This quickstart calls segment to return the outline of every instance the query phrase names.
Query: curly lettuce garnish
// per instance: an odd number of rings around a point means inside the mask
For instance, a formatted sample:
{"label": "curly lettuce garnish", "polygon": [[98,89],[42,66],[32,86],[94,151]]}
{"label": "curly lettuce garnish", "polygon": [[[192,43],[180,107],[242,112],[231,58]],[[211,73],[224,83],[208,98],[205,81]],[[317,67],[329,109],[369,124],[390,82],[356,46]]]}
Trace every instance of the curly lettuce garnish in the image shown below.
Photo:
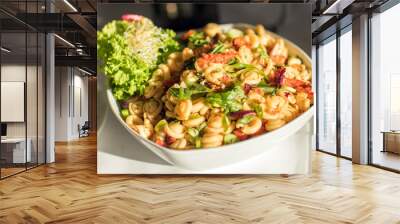
{"label": "curly lettuce garnish", "polygon": [[101,69],[108,78],[110,82],[114,97],[118,100],[123,100],[135,95],[142,95],[147,85],[152,73],[156,68],[158,64],[165,62],[168,55],[181,49],[180,45],[175,39],[176,34],[172,30],[164,29],[157,27],[147,18],[141,16],[137,16],[127,19],[125,15],[123,20],[115,20],[105,25],[103,29],[97,33],[97,46],[98,56],[102,63]]}

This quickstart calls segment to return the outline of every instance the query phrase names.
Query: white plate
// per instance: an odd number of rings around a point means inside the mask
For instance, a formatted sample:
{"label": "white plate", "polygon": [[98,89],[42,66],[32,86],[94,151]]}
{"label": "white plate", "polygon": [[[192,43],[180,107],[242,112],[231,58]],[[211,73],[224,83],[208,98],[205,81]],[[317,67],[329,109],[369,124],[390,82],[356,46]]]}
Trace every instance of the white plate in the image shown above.
{"label": "white plate", "polygon": [[[270,149],[279,145],[309,123],[313,116],[314,112],[313,107],[282,127],[273,131],[239,142],[214,148],[210,148],[183,150],[175,150],[163,147],[147,139],[143,138],[133,131],[125,122],[120,115],[118,103],[113,96],[111,89],[107,87],[107,96],[111,109],[118,120],[132,136],[147,148],[163,159],[172,164],[185,169],[194,170],[206,170],[231,164],[243,161],[262,154]],[[294,44],[274,33],[268,32],[270,35],[284,39],[290,55],[296,55],[301,58],[306,66],[311,68],[311,59],[307,54]],[[240,29],[248,28],[253,26],[245,24],[226,24],[222,26],[224,30],[233,27]],[[309,132],[304,137],[310,137],[313,132]],[[292,145],[297,147],[295,142]]]}

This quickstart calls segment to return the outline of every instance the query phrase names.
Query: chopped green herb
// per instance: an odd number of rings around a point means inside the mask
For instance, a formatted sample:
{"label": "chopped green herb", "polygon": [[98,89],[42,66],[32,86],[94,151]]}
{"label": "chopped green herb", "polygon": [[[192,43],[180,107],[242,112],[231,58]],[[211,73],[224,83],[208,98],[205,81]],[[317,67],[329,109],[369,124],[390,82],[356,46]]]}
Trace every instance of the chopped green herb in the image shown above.
{"label": "chopped green herb", "polygon": [[200,132],[208,125],[206,124],[208,123],[204,122],[201,124],[200,125],[198,129]]}
{"label": "chopped green herb", "polygon": [[232,65],[238,63],[238,59],[235,57],[236,58],[232,58],[228,63],[228,65]]}
{"label": "chopped green herb", "polygon": [[230,120],[227,115],[224,115],[223,118],[223,124],[224,130],[228,130],[230,126]]}
{"label": "chopped green herb", "polygon": [[224,136],[224,144],[231,144],[237,142],[239,140],[237,136],[233,134],[228,134]]}
{"label": "chopped green herb", "polygon": [[268,58],[268,54],[264,47],[262,45],[258,45],[260,46],[257,48],[257,50],[260,54],[260,56],[262,59],[266,59]]}
{"label": "chopped green herb", "polygon": [[240,126],[248,124],[250,122],[254,119],[254,115],[245,115],[236,122],[237,125],[242,125]]}
{"label": "chopped green herb", "polygon": [[196,138],[199,134],[200,133],[198,129],[194,128],[190,128],[188,129],[188,133],[192,138]]}
{"label": "chopped green herb", "polygon": [[232,112],[239,111],[242,107],[241,101],[245,96],[244,92],[240,86],[235,86],[231,89],[223,92],[212,93],[207,97],[207,101],[211,106],[223,108],[224,112],[227,113]]}
{"label": "chopped green herb", "polygon": [[127,109],[122,109],[121,111],[121,115],[123,119],[126,119],[129,115],[129,110]]}
{"label": "chopped green herb", "polygon": [[176,97],[180,100],[189,99],[193,96],[192,95],[207,93],[211,91],[210,89],[205,86],[198,84],[194,84],[186,88],[180,87],[179,88],[173,87],[168,90],[170,94]]}
{"label": "chopped green herb", "polygon": [[269,85],[264,81],[261,81],[257,86],[257,87],[262,89],[265,93],[269,94],[274,95],[276,94],[277,88]]}
{"label": "chopped green herb", "polygon": [[255,68],[255,66],[250,64],[240,63],[238,62],[234,64],[229,65],[231,66],[231,67],[239,70],[244,69]]}
{"label": "chopped green herb", "polygon": [[220,53],[224,51],[225,49],[225,45],[223,43],[219,42],[218,42],[214,48],[210,53],[213,54]]}
{"label": "chopped green herb", "polygon": [[154,129],[156,133],[157,132],[158,134],[158,132],[162,132],[165,126],[169,124],[168,123],[165,119],[161,120],[156,124],[156,125]]}
{"label": "chopped green herb", "polygon": [[195,147],[197,148],[201,148],[201,138],[197,137],[195,140]]}
{"label": "chopped green herb", "polygon": [[193,44],[194,47],[202,47],[204,45],[209,43],[209,41],[204,38],[206,38],[203,32],[197,32],[193,34],[188,38],[189,42],[189,43]]}
{"label": "chopped green herb", "polygon": [[257,104],[257,105],[254,106],[254,109],[258,117],[263,118],[263,110],[261,106]]}

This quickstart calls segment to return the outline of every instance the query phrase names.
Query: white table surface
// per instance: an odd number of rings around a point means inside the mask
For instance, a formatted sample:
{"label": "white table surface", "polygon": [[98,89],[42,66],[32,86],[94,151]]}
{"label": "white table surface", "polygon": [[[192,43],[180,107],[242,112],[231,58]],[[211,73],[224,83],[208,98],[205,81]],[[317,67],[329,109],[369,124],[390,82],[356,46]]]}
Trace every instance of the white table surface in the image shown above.
{"label": "white table surface", "polygon": [[[8,138],[3,138],[1,139],[1,143],[9,143],[14,144],[22,142],[25,142],[25,138],[10,138],[6,137]],[[29,141],[29,137],[27,140]]]}

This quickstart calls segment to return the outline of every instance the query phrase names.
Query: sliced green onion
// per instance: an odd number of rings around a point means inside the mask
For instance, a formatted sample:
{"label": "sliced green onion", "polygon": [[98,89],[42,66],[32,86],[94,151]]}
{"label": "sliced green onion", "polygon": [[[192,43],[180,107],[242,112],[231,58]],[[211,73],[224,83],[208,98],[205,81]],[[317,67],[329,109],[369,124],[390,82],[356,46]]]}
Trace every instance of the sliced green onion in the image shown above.
{"label": "sliced green onion", "polygon": [[164,118],[163,120],[161,120],[156,124],[155,128],[154,128],[156,132],[161,132],[163,131],[165,126],[169,124],[168,123]]}
{"label": "sliced green onion", "polygon": [[123,109],[119,112],[121,113],[121,117],[124,119],[126,119],[129,115],[129,110],[127,109]]}
{"label": "sliced green onion", "polygon": [[224,137],[224,144],[231,144],[237,142],[239,140],[237,136],[233,134],[226,134]]}

